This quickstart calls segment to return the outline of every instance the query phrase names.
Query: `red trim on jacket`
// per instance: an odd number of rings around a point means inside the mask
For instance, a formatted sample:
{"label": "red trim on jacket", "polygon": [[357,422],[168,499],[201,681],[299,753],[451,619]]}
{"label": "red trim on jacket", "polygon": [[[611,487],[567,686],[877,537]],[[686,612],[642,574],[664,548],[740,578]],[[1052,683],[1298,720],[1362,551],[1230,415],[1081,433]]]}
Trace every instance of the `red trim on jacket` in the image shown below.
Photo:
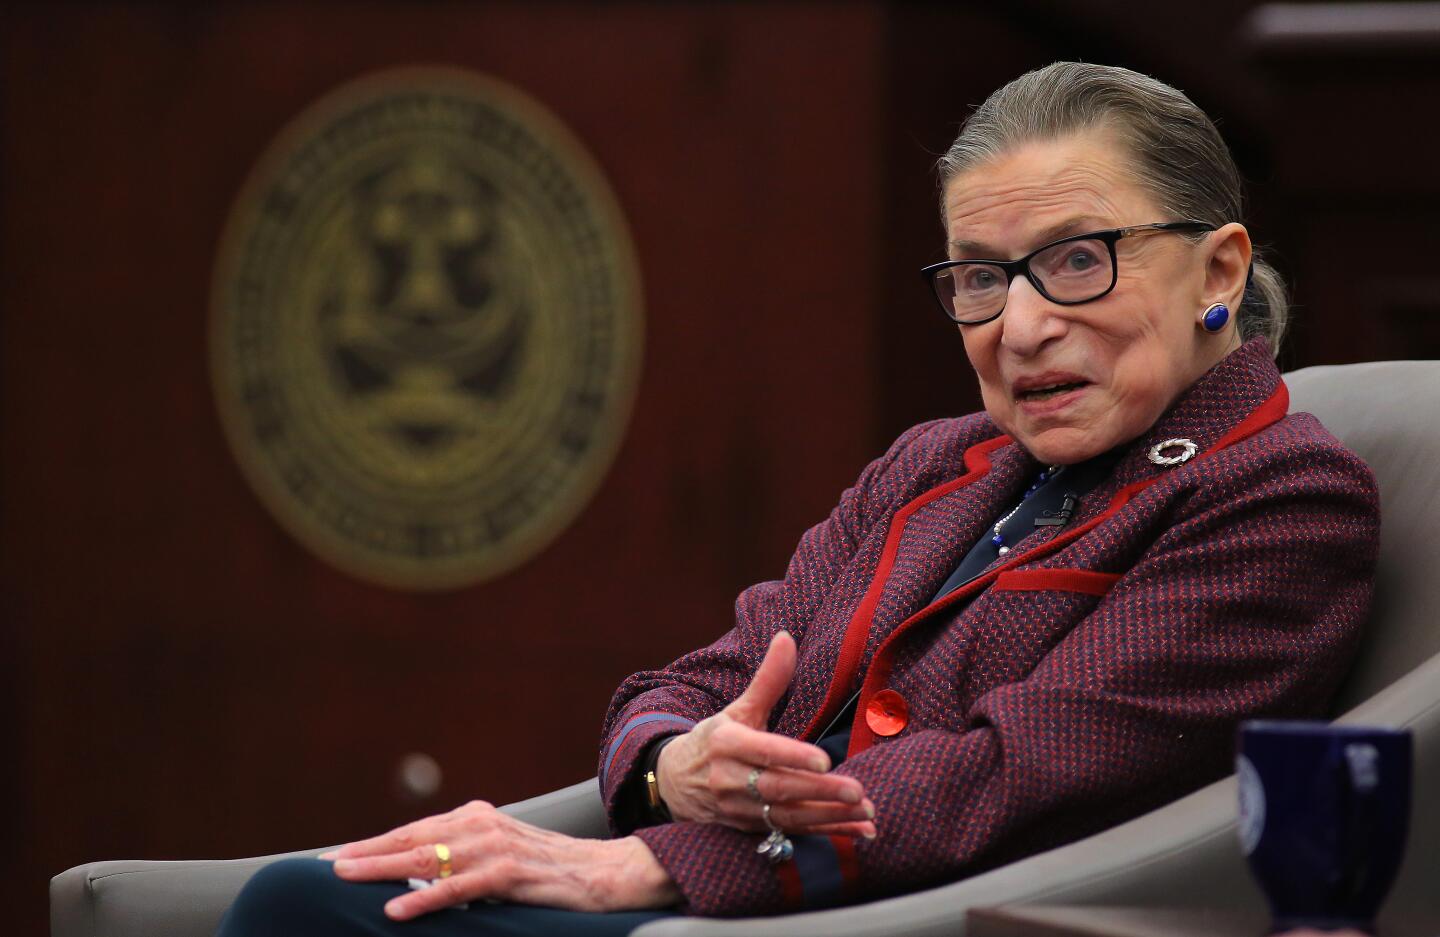
{"label": "red trim on jacket", "polygon": [[846,836],[832,836],[831,839],[837,854],[839,868],[846,893],[853,894],[855,887],[859,883],[860,873],[858,857],[854,838]]}
{"label": "red trim on jacket", "polygon": [[1254,434],[1285,417],[1288,412],[1290,403],[1288,388],[1281,379],[1272,395],[1254,411],[1197,458],[1203,458],[1238,442]]}
{"label": "red trim on jacket", "polygon": [[1036,569],[1032,570],[1016,570],[1003,572],[997,577],[993,587],[994,591],[1063,591],[1102,596],[1121,578],[1120,574],[1099,572],[1080,569]]}
{"label": "red trim on jacket", "polygon": [[1012,442],[1010,437],[1002,435],[970,447],[963,455],[963,463],[968,470],[966,474],[927,491],[910,502],[893,516],[876,572],[865,595],[848,624],[829,689],[823,705],[799,738],[808,738],[833,719],[845,702],[867,644],[875,610],[896,557],[901,536],[910,516],[931,502],[973,482],[987,474],[991,466],[989,453]]}
{"label": "red trim on jacket", "polygon": [[778,864],[774,868],[785,906],[792,909],[800,909],[805,905],[803,882],[797,865],[793,860]]}
{"label": "red trim on jacket", "polygon": [[[898,640],[918,622],[935,612],[969,599],[995,581],[1000,574],[1022,564],[1056,552],[1114,515],[1136,494],[1165,477],[1158,474],[1122,488],[1102,513],[1084,524],[1030,550],[979,576],[907,618],[879,645],[862,685],[856,714],[863,714],[871,697],[884,687],[893,665],[892,656]],[[1285,384],[1281,380],[1270,397],[1217,442],[1195,458],[1203,459],[1256,433],[1284,417],[1288,411],[1289,397]],[[873,594],[877,599],[894,561],[903,523],[892,523],[884,555],[866,597],[867,603]],[[874,735],[864,718],[857,718],[853,723],[847,758],[853,757],[874,744]],[[967,476],[922,495],[896,515],[896,522],[906,519],[923,504],[971,479]],[[850,675],[838,668],[830,688],[830,697],[836,696],[837,685],[842,690],[850,685]],[[967,467],[970,453],[984,446],[985,466],[989,465],[988,454],[1000,443],[993,439],[966,452]],[[856,620],[851,620],[841,657],[851,644]],[[859,648],[862,652],[867,634],[860,635]]]}

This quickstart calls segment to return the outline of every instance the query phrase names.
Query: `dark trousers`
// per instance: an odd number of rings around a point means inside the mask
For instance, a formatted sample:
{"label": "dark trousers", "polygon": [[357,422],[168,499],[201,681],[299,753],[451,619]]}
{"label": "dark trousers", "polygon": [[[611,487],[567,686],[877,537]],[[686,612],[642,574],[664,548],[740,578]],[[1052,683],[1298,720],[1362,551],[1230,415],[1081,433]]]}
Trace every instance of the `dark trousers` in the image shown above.
{"label": "dark trousers", "polygon": [[404,922],[393,921],[382,912],[385,903],[409,890],[400,882],[349,883],[335,875],[330,861],[303,858],[278,861],[259,870],[245,886],[221,923],[216,937],[483,937],[551,937],[555,935],[578,935],[582,937],[623,937],[642,924],[679,913],[672,911],[648,911],[592,913],[480,901],[471,902],[468,909],[446,909]]}

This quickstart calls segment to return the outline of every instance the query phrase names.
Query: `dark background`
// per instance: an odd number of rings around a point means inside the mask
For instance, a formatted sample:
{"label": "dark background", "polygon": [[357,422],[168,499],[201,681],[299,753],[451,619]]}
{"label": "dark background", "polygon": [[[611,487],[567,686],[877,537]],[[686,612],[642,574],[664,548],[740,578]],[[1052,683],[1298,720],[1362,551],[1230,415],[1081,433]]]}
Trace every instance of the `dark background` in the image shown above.
{"label": "dark background", "polygon": [[[627,672],[660,664],[724,631],[738,589],[779,574],[795,540],[898,431],[924,418],[973,410],[979,402],[958,338],[931,307],[914,271],[941,256],[932,166],[970,106],[1017,73],[1064,57],[1128,65],[1179,85],[1219,121],[1252,185],[1251,230],[1295,285],[1297,316],[1283,366],[1440,355],[1440,274],[1432,234],[1440,198],[1434,103],[1440,96],[1436,30],[1296,32],[1243,0],[1190,4],[1034,1],[997,3],[392,3],[6,3],[0,61],[0,672],[3,687],[0,874],[10,932],[43,933],[46,879],[86,859],[234,857],[336,843],[478,796],[504,803],[593,774],[600,720],[612,689]],[[558,541],[518,570],[469,590],[413,595],[361,583],[320,562],[280,530],[244,482],[221,435],[207,372],[208,293],[219,232],[242,180],[279,129],[326,90],[377,68],[443,63],[490,73],[535,95],[584,140],[617,191],[636,238],[646,299],[646,360],[626,441],[597,496]],[[419,800],[399,789],[396,765],[407,752],[430,754],[445,772],[439,793]]]}

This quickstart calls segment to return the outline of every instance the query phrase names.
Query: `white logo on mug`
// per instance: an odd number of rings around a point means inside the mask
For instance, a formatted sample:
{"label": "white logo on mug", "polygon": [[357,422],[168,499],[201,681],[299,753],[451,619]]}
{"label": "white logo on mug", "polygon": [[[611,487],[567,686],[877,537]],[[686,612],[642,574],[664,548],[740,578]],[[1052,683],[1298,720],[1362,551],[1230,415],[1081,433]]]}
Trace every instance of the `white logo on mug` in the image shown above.
{"label": "white logo on mug", "polygon": [[1253,852],[1258,844],[1264,828],[1266,809],[1264,788],[1257,770],[1247,757],[1240,755],[1237,759],[1237,769],[1239,812],[1238,832],[1243,852],[1247,856]]}
{"label": "white logo on mug", "polygon": [[1366,792],[1374,790],[1379,784],[1378,750],[1370,743],[1352,743],[1344,746],[1344,755],[1348,764],[1353,786],[1357,791]]}

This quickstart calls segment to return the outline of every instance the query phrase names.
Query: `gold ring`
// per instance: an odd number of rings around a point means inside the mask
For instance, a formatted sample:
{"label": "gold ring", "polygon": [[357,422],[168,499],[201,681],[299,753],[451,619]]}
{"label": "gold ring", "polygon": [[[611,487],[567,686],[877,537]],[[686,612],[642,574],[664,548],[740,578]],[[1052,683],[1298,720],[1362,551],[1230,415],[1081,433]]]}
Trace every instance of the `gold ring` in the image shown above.
{"label": "gold ring", "polygon": [[443,843],[434,843],[433,847],[439,866],[438,877],[443,879],[452,875],[453,870],[451,862],[451,853],[449,847]]}

